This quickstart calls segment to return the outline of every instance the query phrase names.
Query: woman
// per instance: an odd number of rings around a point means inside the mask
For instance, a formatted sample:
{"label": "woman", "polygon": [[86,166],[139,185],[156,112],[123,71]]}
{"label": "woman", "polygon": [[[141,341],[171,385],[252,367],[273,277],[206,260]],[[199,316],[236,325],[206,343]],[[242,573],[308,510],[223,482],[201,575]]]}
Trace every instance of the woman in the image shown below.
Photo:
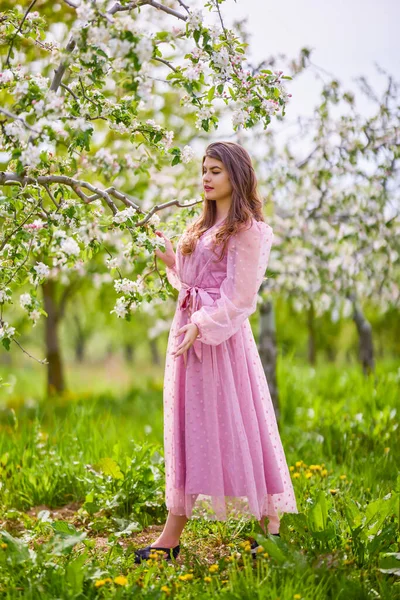
{"label": "woman", "polygon": [[156,255],[165,263],[168,280],[179,292],[177,307],[169,334],[164,381],[164,449],[166,473],[166,505],[169,511],[164,530],[152,544],[136,551],[136,562],[149,558],[152,549],[164,550],[167,558],[176,557],[180,551],[179,539],[187,520],[194,515],[225,520],[230,516],[256,516],[265,532],[264,518],[268,516],[268,532],[279,536],[279,512],[298,512],[292,485],[263,368],[248,318],[256,310],[258,290],[264,278],[273,239],[273,229],[264,222],[255,173],[248,152],[238,144],[230,142],[216,142],[209,145],[203,158],[203,181],[205,200],[203,213],[186,231],[179,241],[176,256],[169,239],[160,231],[155,232],[165,239],[165,252],[156,249]]}

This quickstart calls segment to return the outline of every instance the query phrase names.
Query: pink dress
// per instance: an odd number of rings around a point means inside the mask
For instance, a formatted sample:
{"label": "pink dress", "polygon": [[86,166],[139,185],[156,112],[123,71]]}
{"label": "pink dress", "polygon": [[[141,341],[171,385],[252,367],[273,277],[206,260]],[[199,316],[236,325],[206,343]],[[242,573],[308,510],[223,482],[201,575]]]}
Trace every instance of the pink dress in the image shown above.
{"label": "pink dress", "polygon": [[[168,280],[179,292],[177,306],[169,334],[164,376],[164,450],[166,477],[166,506],[175,515],[197,516],[220,520],[243,517],[260,519],[264,515],[277,519],[284,512],[298,513],[293,488],[264,371],[248,318],[256,310],[258,291],[265,275],[273,237],[273,230],[268,224],[252,219],[252,223],[230,238],[224,259],[218,263],[212,249],[212,238],[221,220],[201,236],[191,256],[182,256],[178,242],[175,265],[166,269]],[[177,330],[190,321],[198,326],[200,335],[186,353],[175,358],[171,353],[184,338],[184,333],[176,337]],[[220,245],[217,249],[217,259],[221,251]]]}

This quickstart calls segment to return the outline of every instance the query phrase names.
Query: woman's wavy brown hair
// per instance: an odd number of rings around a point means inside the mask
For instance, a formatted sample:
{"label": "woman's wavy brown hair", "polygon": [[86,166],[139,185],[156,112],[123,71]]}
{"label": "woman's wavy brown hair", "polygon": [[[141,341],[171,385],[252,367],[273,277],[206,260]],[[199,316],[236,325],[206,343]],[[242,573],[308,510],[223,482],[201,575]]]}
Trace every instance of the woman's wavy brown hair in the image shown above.
{"label": "woman's wavy brown hair", "polygon": [[[262,210],[263,203],[257,191],[257,180],[250,156],[243,146],[233,142],[215,142],[208,145],[202,160],[202,172],[204,163],[206,157],[214,158],[222,162],[227,170],[229,179],[232,186],[232,202],[226,219],[216,231],[215,238],[215,245],[223,245],[219,261],[223,258],[229,238],[233,235],[243,226],[250,222],[252,216],[257,221],[264,221]],[[189,255],[193,252],[200,236],[216,223],[216,201],[204,199],[203,211],[199,218],[186,229],[180,245],[181,254]]]}

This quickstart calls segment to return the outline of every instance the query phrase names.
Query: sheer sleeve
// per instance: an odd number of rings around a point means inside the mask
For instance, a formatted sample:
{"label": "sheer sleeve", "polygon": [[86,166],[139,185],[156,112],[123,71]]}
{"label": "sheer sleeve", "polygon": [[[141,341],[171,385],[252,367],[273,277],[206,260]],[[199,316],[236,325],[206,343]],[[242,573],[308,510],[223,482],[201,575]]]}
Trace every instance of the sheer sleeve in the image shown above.
{"label": "sheer sleeve", "polygon": [[230,238],[228,243],[227,274],[220,287],[220,297],[211,305],[202,307],[191,315],[191,322],[197,324],[199,331],[198,339],[205,344],[217,345],[225,341],[238,331],[243,322],[256,310],[258,292],[265,275],[273,239],[273,229],[264,222],[258,222],[254,220],[251,226],[243,229]]}
{"label": "sheer sleeve", "polygon": [[175,261],[174,265],[170,267],[166,266],[166,272],[167,278],[170,284],[179,291],[181,288],[181,283],[177,269],[176,256],[175,257]]}

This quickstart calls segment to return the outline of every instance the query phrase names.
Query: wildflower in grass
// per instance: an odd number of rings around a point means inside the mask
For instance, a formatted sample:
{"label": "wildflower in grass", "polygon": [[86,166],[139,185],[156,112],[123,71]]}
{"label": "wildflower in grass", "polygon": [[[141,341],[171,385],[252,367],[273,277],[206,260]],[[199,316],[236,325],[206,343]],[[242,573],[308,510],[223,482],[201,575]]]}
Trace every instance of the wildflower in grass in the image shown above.
{"label": "wildflower in grass", "polygon": [[1,546],[2,549],[4,549],[8,547],[9,546],[5,543],[2,543]]}
{"label": "wildflower in grass", "polygon": [[229,580],[221,580],[222,585],[223,584],[228,583]]}
{"label": "wildflower in grass", "polygon": [[169,587],[165,585],[161,587],[161,591],[162,591],[169,595],[171,591]]}
{"label": "wildflower in grass", "polygon": [[322,469],[321,472],[321,476],[325,477],[328,473],[327,469]]}
{"label": "wildflower in grass", "polygon": [[314,471],[321,471],[322,468],[321,465],[317,464],[315,465],[311,465],[309,466],[309,470]]}
{"label": "wildflower in grass", "polygon": [[269,555],[266,551],[263,555],[264,558],[268,558]]}
{"label": "wildflower in grass", "polygon": [[340,479],[344,480],[345,479],[348,477],[344,474],[345,475],[340,475]]}
{"label": "wildflower in grass", "polygon": [[210,582],[212,581],[212,578],[208,576],[205,576],[204,579],[204,581],[209,583]]}
{"label": "wildflower in grass", "polygon": [[218,564],[214,564],[209,567],[209,571],[212,573],[217,572],[219,569]]}
{"label": "wildflower in grass", "polygon": [[312,477],[313,473],[311,471],[307,471],[305,474],[305,477],[308,479]]}
{"label": "wildflower in grass", "polygon": [[114,582],[118,585],[125,586],[128,584],[128,580],[126,577],[122,576],[116,576],[118,577],[114,578]]}
{"label": "wildflower in grass", "polygon": [[293,598],[296,600],[300,600],[301,598],[301,594],[294,594]]}
{"label": "wildflower in grass", "polygon": [[387,454],[389,453],[390,449],[390,447],[386,447],[385,449],[384,447],[384,453]]}
{"label": "wildflower in grass", "polygon": [[301,459],[300,461],[298,461],[295,463],[296,467],[299,467],[297,468],[301,467],[302,463],[303,465],[303,461]]}
{"label": "wildflower in grass", "polygon": [[335,495],[336,494],[338,490],[334,489],[330,489],[329,492],[333,495]]}
{"label": "wildflower in grass", "polygon": [[188,574],[181,575],[180,574],[179,579],[183,581],[188,581],[192,580],[194,576],[193,575],[192,573],[186,573]]}
{"label": "wildflower in grass", "polygon": [[100,587],[104,585],[105,585],[106,581],[103,579],[99,579],[101,580],[97,580],[94,585],[96,586],[94,587]]}
{"label": "wildflower in grass", "polygon": [[293,474],[293,478],[298,478],[300,477],[300,473],[298,472],[297,472]]}
{"label": "wildflower in grass", "polygon": [[295,466],[294,468],[294,466],[290,466],[289,468],[291,472],[294,471]]}

